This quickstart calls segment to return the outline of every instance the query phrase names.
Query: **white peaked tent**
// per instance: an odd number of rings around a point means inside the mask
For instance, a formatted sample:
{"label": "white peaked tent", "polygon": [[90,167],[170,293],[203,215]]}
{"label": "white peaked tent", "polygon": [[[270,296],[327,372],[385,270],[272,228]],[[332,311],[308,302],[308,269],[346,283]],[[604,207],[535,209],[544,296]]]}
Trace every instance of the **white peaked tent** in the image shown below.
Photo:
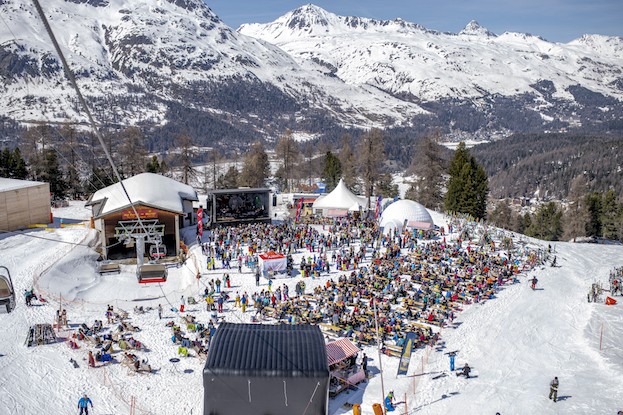
{"label": "white peaked tent", "polygon": [[383,212],[380,219],[380,225],[383,229],[384,233],[389,233],[393,228],[400,233],[405,227],[412,229],[431,229],[435,226],[430,214],[424,206],[412,200],[399,200],[389,205]]}
{"label": "white peaked tent", "polygon": [[365,197],[360,197],[351,192],[347,187],[343,181],[343,179],[341,179],[335,189],[330,193],[323,197],[316,200],[313,205],[313,211],[322,210],[325,212],[332,210],[337,210],[346,212],[349,211],[357,211],[361,209],[365,209],[367,205]]}

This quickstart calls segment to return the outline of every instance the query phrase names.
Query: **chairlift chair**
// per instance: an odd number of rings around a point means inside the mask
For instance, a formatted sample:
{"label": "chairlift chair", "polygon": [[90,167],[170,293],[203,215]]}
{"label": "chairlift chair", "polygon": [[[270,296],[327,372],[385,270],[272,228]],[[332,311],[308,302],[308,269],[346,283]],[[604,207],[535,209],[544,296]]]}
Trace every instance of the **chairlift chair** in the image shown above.
{"label": "chairlift chair", "polygon": [[165,257],[166,257],[167,252],[166,247],[165,245],[151,245],[150,248],[150,257],[155,260],[161,259]]}
{"label": "chairlift chair", "polygon": [[168,274],[167,268],[165,264],[145,264],[137,267],[137,279],[140,284],[159,283],[166,282]]}
{"label": "chairlift chair", "polygon": [[7,313],[10,313],[15,307],[15,293],[10,274],[9,270],[4,266],[0,266],[0,305],[4,304],[6,307]]}

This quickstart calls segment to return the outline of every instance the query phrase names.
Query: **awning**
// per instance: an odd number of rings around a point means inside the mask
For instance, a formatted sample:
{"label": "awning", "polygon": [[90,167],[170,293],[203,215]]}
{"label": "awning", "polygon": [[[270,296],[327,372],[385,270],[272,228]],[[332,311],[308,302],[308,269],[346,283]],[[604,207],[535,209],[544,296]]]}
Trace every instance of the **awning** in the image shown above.
{"label": "awning", "polygon": [[425,230],[429,230],[433,228],[433,224],[427,222],[409,221],[407,224],[408,227],[415,229]]}
{"label": "awning", "polygon": [[329,366],[339,362],[357,354],[360,350],[357,346],[353,344],[350,340],[345,338],[332,342],[326,344],[327,361]]}

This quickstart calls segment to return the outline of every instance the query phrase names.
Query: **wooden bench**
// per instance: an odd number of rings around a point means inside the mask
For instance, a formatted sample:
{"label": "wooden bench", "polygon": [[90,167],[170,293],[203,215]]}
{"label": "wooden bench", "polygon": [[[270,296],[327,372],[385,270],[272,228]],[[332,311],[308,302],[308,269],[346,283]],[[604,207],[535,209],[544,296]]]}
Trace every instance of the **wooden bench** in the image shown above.
{"label": "wooden bench", "polygon": [[344,331],[341,328],[330,324],[323,323],[319,324],[319,325],[323,331],[326,331],[334,334],[339,335]]}
{"label": "wooden bench", "polygon": [[384,352],[385,354],[390,356],[399,357],[402,355],[402,351],[403,347],[402,346],[388,345],[384,345]]}
{"label": "wooden bench", "polygon": [[108,263],[106,264],[101,264],[99,268],[99,274],[102,275],[110,273],[115,273],[119,274],[121,270],[119,264],[115,263]]}

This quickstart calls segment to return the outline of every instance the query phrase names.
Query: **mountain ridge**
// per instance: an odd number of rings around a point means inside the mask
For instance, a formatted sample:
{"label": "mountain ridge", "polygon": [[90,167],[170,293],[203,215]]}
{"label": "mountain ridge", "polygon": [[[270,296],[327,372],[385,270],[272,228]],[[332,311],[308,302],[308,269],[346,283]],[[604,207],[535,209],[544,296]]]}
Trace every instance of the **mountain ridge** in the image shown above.
{"label": "mountain ridge", "polygon": [[[571,128],[610,128],[623,114],[623,76],[620,62],[623,57],[623,38],[588,34],[567,44],[552,43],[533,35],[510,32],[496,35],[472,20],[457,34],[434,31],[402,19],[386,20],[338,16],[314,5],[305,5],[267,24],[242,25],[237,31],[229,27],[201,0],[138,0],[128,3],[121,0],[51,0],[44,7],[78,82],[102,125],[143,125],[160,151],[170,145],[170,137],[183,130],[196,137],[200,145],[243,147],[256,138],[271,141],[287,128],[335,140],[341,133],[379,127],[391,137],[393,128],[417,134],[434,127],[451,137],[489,133],[506,135],[514,131],[557,130]],[[0,1],[0,11],[8,25],[0,26],[0,98],[1,116],[22,122],[76,123],[85,122],[33,5],[27,0]]]}

